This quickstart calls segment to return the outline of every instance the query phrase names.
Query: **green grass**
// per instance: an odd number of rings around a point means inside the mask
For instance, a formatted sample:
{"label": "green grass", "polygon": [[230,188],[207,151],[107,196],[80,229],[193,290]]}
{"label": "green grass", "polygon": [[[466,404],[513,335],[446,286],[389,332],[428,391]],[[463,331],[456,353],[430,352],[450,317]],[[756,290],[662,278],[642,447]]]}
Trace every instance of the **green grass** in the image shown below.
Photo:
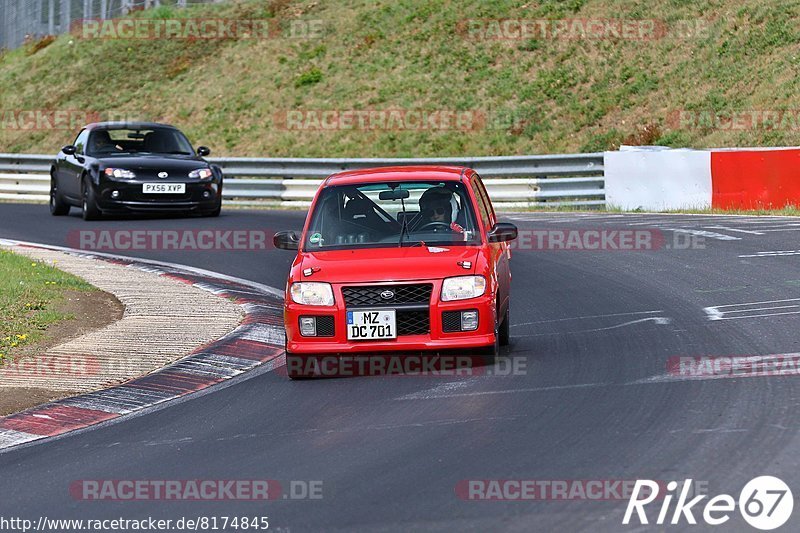
{"label": "green grass", "polygon": [[67,290],[78,290],[83,291],[96,290],[91,285],[48,264],[15,254],[6,250],[0,250],[0,365],[13,359],[13,353],[21,347],[35,342],[41,338],[45,329],[50,325],[73,317],[55,309],[58,303],[63,300],[63,293]]}
{"label": "green grass", "polygon": [[[800,109],[800,4],[794,0],[656,0],[644,3],[639,0],[511,0],[454,2],[447,0],[337,0],[323,3],[296,0],[235,0],[181,10],[165,7],[133,15],[144,18],[200,17],[268,20],[284,30],[299,21],[322,21],[320,36],[311,38],[279,36],[271,39],[185,40],[82,40],[66,34],[48,45],[33,43],[0,56],[0,110],[91,110],[103,116],[172,122],[184,129],[195,144],[209,145],[216,155],[308,157],[505,155],[591,151],[613,148],[622,143],[697,147],[799,144],[797,128],[726,130],[700,121],[696,126],[682,126],[671,119],[680,110],[726,116],[743,111]],[[489,40],[476,38],[463,29],[467,20],[508,18],[659,19],[673,32],[659,39],[640,41],[617,39],[587,40],[551,39]],[[472,130],[376,130],[300,131],[283,129],[275,117],[292,110],[350,110],[391,109],[471,111],[486,117],[486,124]],[[1,151],[51,153],[74,138],[74,130],[16,130],[0,126]],[[702,28],[691,36],[677,36],[673,30],[691,23]]]}

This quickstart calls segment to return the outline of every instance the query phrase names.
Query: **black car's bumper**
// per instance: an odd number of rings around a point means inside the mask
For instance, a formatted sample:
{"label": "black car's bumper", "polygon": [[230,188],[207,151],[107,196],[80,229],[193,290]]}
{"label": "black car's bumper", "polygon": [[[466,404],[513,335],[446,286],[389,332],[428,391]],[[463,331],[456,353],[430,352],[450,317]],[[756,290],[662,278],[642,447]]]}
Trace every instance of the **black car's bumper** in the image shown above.
{"label": "black car's bumper", "polygon": [[[144,182],[138,181],[125,182],[119,181],[107,181],[100,184],[97,190],[96,198],[97,206],[102,212],[127,212],[180,211],[211,212],[220,206],[222,187],[221,183],[216,181],[200,182],[185,182],[185,191],[181,193],[143,193]],[[174,182],[160,182],[173,184]]]}

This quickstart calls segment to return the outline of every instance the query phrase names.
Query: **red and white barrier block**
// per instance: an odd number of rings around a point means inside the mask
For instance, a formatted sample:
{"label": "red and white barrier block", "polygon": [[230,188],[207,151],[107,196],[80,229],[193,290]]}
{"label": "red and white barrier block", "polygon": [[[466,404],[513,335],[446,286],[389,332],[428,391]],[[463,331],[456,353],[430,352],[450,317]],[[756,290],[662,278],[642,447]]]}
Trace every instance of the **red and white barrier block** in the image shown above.
{"label": "red and white barrier block", "polygon": [[623,147],[617,152],[606,152],[604,158],[606,200],[607,206],[631,210],[661,211],[687,209],[777,209],[789,206],[800,206],[800,148],[764,148],[695,150],[654,147]]}

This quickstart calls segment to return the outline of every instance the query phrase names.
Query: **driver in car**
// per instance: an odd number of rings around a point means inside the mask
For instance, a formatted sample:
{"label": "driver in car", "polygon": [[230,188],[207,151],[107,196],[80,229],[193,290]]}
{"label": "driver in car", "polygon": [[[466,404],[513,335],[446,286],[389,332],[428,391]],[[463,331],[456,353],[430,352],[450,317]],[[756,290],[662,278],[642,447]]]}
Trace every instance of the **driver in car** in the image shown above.
{"label": "driver in car", "polygon": [[94,133],[91,140],[92,147],[91,150],[97,153],[120,151],[120,147],[113,142],[108,131],[101,130]]}
{"label": "driver in car", "polygon": [[421,219],[417,227],[424,227],[431,224],[436,225],[436,223],[441,224],[441,228],[446,227],[455,232],[463,233],[463,228],[453,222],[454,218],[453,216],[454,202],[452,192],[443,187],[434,187],[425,191],[419,199]]}

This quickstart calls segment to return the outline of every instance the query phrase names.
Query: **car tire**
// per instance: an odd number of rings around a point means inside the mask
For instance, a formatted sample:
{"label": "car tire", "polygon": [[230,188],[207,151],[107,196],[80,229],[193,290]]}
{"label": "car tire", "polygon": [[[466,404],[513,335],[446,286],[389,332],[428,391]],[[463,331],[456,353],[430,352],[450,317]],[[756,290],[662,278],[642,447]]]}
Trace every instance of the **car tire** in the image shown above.
{"label": "car tire", "polygon": [[52,216],[63,216],[69,214],[70,208],[69,204],[65,203],[58,191],[56,179],[51,175],[49,208]]}
{"label": "car tire", "polygon": [[83,220],[87,221],[96,220],[101,217],[101,212],[97,206],[96,197],[94,190],[88,180],[84,180],[82,190],[82,212]]}
{"label": "car tire", "polygon": [[506,310],[504,317],[499,329],[499,341],[501,346],[506,346],[510,344],[510,302]]}
{"label": "car tire", "polygon": [[500,354],[500,326],[496,319],[494,330],[495,341],[493,345],[488,346],[479,350],[478,357],[479,362],[485,365],[493,365]]}

